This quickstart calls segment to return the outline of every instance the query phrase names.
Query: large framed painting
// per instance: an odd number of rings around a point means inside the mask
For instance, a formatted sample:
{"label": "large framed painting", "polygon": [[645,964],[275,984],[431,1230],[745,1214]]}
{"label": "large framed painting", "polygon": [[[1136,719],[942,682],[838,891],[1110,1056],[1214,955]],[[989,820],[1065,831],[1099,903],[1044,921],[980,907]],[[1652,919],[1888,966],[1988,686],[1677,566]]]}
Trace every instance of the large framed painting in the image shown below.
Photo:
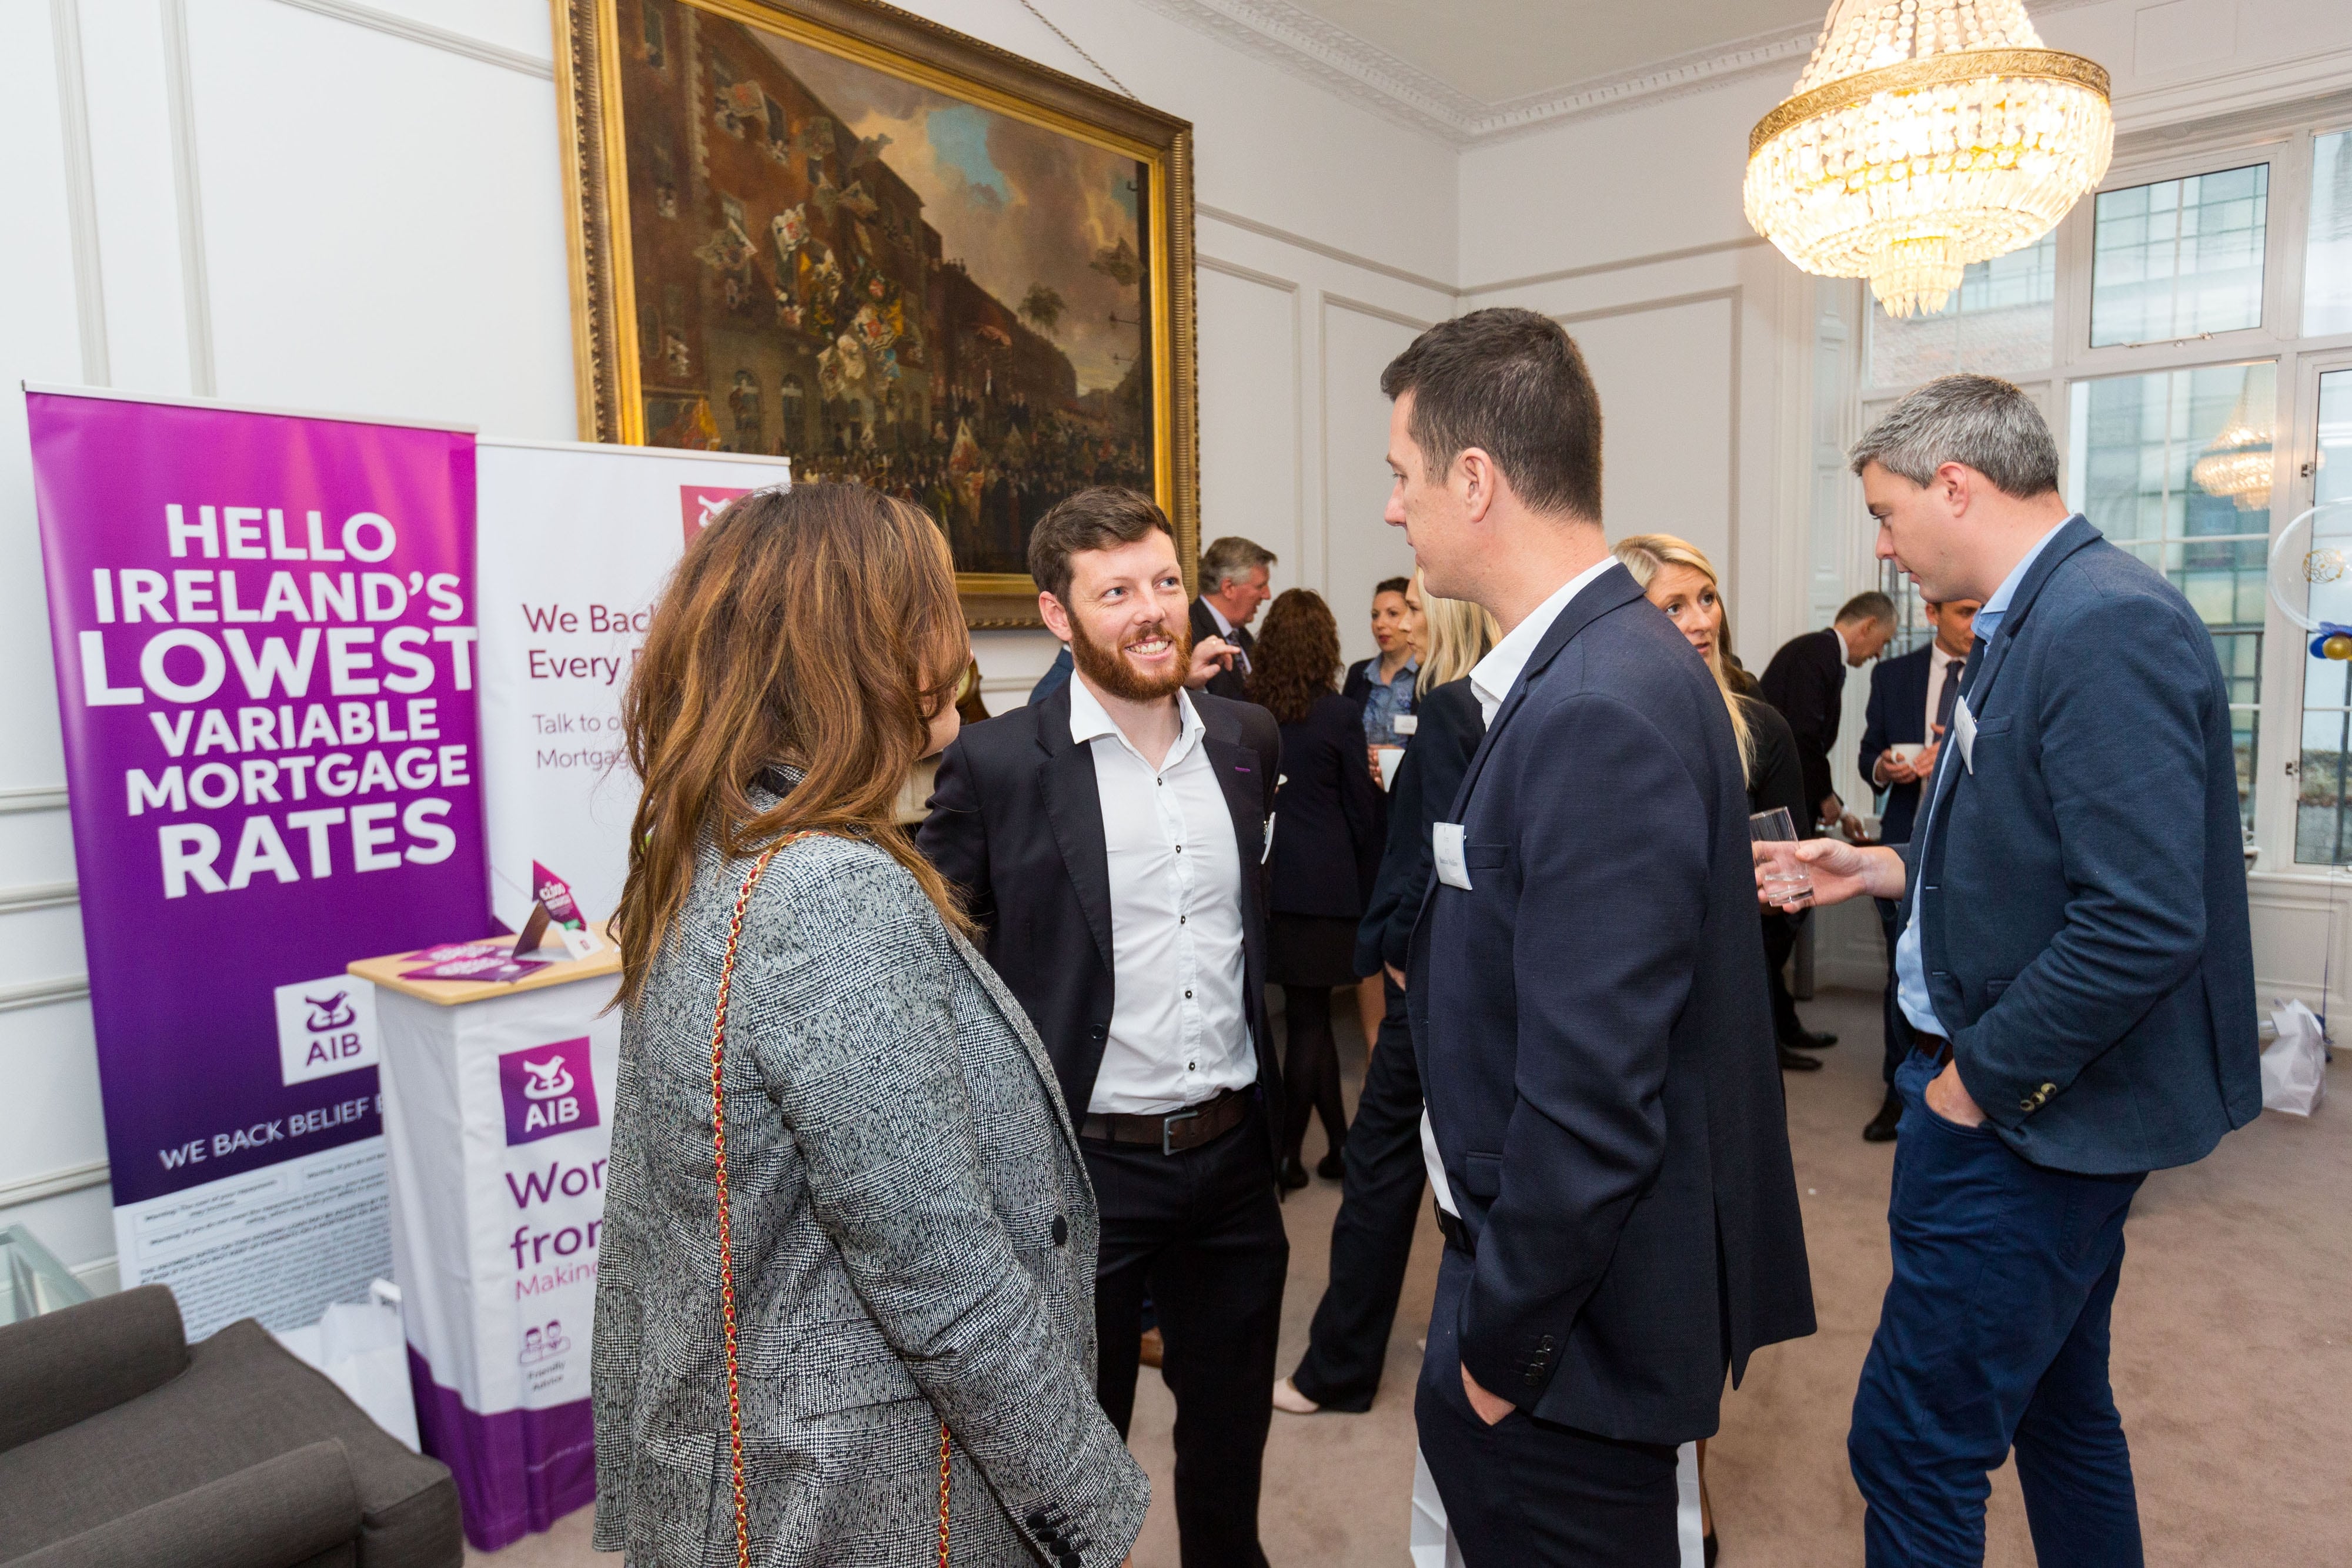
{"label": "large framed painting", "polygon": [[576,359],[583,439],[791,456],[796,477],[862,481],[921,503],[949,537],[969,620],[975,626],[1037,625],[1025,549],[1034,522],[1059,498],[1092,484],[1118,483],[1153,493],[1170,514],[1189,574],[1199,532],[1189,124],[872,0],[559,0],[559,90],[568,121]]}

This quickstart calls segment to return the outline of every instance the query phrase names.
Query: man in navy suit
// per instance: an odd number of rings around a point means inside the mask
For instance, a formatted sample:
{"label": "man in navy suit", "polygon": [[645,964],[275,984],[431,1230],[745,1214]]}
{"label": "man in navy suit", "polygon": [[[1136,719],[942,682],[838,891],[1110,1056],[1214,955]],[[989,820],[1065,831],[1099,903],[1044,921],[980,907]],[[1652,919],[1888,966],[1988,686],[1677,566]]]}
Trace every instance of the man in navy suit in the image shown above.
{"label": "man in navy suit", "polygon": [[2057,450],[2034,403],[2015,386],[1986,376],[1947,376],[1906,397],[1853,451],[1879,543],[1934,601],[1982,601],[1954,716],[1910,841],[1898,849],[1816,841],[1788,852],[1810,865],[1818,903],[1866,894],[1902,901],[1898,994],[1916,1042],[1895,1079],[1906,1103],[1889,1204],[1895,1273],[1860,1383],[1849,1440],[1871,1564],[1980,1563],[1988,1474],[2013,1449],[2039,1561],[2083,1568],[2140,1564],[2143,1557],[2127,1446],[2108,1382],[2108,1335],[2130,1201],[2147,1171],[2195,1161],[2261,1111],[2255,995],[2228,691],[2207,630],[2179,590],[2140,559],[2112,545],[2059,498]]}
{"label": "man in navy suit", "polygon": [[1726,1370],[1737,1380],[1754,1347],[1811,1332],[1811,1300],[1767,998],[1739,755],[1720,691],[1699,657],[1610,554],[1601,522],[1601,409],[1580,352],[1556,322],[1526,309],[1483,309],[1429,329],[1384,371],[1394,485],[1385,518],[1405,528],[1430,592],[1484,604],[1506,633],[1469,677],[1490,727],[1432,841],[1436,873],[1412,942],[1406,989],[1426,1103],[1423,1138],[1445,1246],[1416,1405],[1420,1443],[1469,1564],[1670,1565],[1677,1563],[1675,1446],[1715,1432]]}
{"label": "man in navy suit", "polygon": [[[1878,841],[1888,844],[1907,842],[1915,822],[1922,781],[1932,772],[1937,747],[1949,727],[1979,601],[1960,599],[1947,604],[1926,602],[1923,610],[1934,634],[1929,644],[1878,664],[1874,670],[1857,768],[1863,778],[1885,794]],[[1894,901],[1875,900],[1887,951],[1888,978],[1885,999],[1885,1057],[1882,1075],[1888,1087],[1881,1109],[1863,1131],[1866,1142],[1892,1141],[1897,1134],[1902,1101],[1892,1086],[1895,1071],[1910,1049],[1909,1029],[1901,1015],[1893,965],[1899,927]],[[1899,758],[1891,748],[1906,747]]]}

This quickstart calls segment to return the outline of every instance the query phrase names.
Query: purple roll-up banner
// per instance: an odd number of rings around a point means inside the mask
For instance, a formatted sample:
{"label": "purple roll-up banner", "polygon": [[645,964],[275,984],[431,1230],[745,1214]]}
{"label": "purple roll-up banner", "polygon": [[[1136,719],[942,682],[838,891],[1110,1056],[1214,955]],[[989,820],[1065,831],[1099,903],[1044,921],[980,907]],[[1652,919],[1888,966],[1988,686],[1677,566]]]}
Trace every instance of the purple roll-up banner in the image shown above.
{"label": "purple roll-up banner", "polygon": [[352,959],[479,934],[490,928],[474,684],[475,440],[468,432],[27,389],[29,423],[122,1281],[173,1286],[192,1340],[246,1315],[280,1330],[314,1322],[329,1302],[366,1301],[369,1279],[391,1274],[373,988],[344,973]]}

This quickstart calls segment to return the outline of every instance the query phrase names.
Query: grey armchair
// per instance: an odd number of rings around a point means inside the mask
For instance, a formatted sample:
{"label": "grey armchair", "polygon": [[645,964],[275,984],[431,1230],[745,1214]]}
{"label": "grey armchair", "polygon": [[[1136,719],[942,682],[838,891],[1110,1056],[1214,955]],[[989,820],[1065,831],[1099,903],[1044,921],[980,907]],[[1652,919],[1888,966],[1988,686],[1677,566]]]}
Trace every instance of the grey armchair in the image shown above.
{"label": "grey armchair", "polygon": [[23,1568],[460,1568],[464,1556],[457,1498],[447,1469],[385,1435],[327,1378],[284,1350],[256,1321],[239,1321],[191,1347],[171,1291],[150,1285],[0,1328],[0,1565]]}

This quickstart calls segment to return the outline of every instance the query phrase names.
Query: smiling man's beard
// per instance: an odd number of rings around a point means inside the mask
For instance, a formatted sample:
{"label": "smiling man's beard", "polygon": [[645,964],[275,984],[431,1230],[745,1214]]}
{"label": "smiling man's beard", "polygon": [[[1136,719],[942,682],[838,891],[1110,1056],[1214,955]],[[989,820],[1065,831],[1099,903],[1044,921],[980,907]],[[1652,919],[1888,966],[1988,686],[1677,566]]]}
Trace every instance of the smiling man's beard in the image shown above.
{"label": "smiling man's beard", "polygon": [[[1162,619],[1160,628],[1172,642],[1174,657],[1166,674],[1153,676],[1136,670],[1128,661],[1119,646],[1100,644],[1089,640],[1081,622],[1072,616],[1070,625],[1073,663],[1097,688],[1118,698],[1138,703],[1152,702],[1171,695],[1182,687],[1190,664],[1191,640],[1189,621]],[[1135,641],[1141,633],[1131,630],[1122,634],[1126,641]]]}

